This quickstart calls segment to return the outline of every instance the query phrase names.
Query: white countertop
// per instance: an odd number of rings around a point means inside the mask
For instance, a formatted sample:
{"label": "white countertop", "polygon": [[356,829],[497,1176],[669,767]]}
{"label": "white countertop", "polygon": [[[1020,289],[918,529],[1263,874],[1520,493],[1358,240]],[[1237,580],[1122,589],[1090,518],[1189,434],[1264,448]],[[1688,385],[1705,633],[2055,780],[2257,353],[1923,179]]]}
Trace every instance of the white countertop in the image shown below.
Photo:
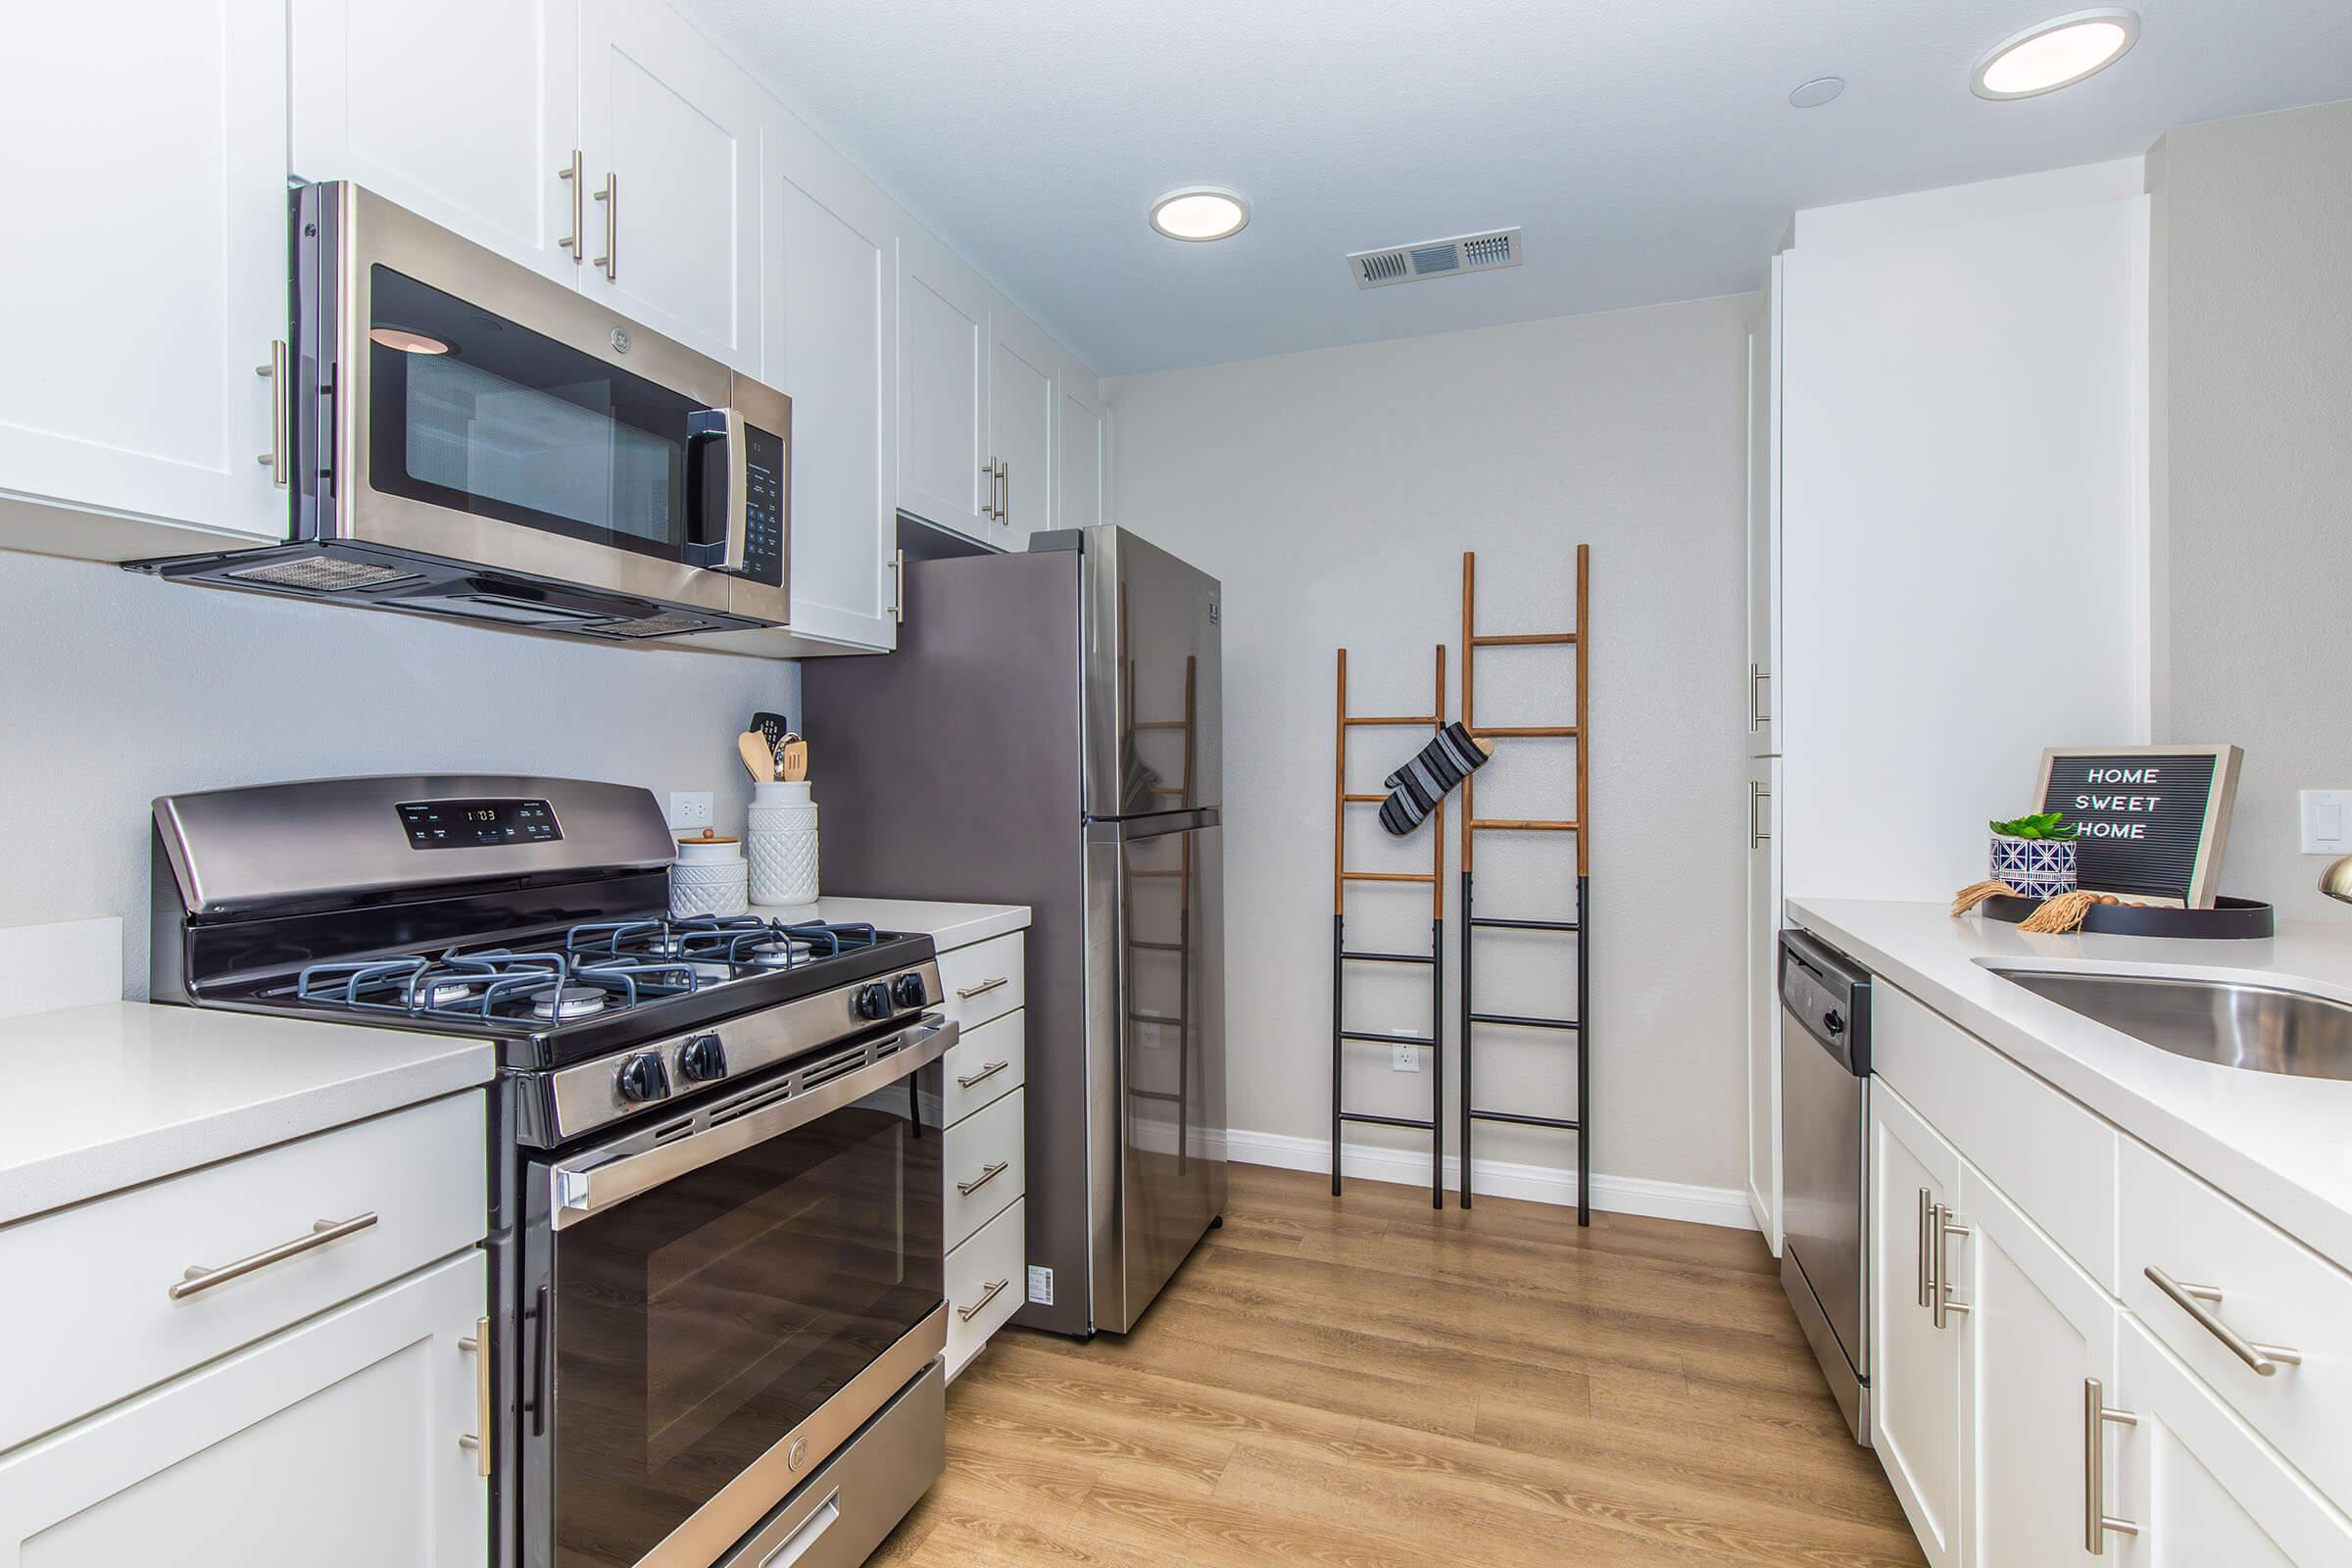
{"label": "white countertop", "polygon": [[421,1033],[148,1004],[113,1002],[0,1019],[0,1224],[484,1083],[496,1076],[496,1052],[485,1042]]}
{"label": "white countertop", "polygon": [[2281,986],[2352,1003],[2352,928],[2318,922],[2280,922],[2277,937],[2259,941],[2190,941],[2091,934],[2038,935],[1976,915],[1953,920],[1940,905],[1790,899],[1788,917],[2076,1099],[2346,1267],[2352,1267],[2352,1083],[2264,1073],[2181,1057],[2109,1028],[1987,971],[1979,958],[2014,966],[2183,976]]}
{"label": "white countertop", "polygon": [[883,929],[930,933],[938,950],[943,953],[1031,925],[1029,906],[881,899],[823,897],[813,904],[791,906],[752,905],[751,912],[760,916],[797,922],[869,923]]}

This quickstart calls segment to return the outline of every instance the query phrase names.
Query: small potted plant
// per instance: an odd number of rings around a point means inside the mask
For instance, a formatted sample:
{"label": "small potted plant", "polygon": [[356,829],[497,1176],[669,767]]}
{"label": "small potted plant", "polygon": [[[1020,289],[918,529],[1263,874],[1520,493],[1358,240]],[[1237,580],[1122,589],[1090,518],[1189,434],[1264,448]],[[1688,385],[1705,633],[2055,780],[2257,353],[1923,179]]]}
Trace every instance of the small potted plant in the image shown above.
{"label": "small potted plant", "polygon": [[2078,890],[2077,846],[2079,826],[2064,821],[2062,812],[2041,812],[1990,823],[1990,876],[2013,887],[2021,897],[2043,901]]}

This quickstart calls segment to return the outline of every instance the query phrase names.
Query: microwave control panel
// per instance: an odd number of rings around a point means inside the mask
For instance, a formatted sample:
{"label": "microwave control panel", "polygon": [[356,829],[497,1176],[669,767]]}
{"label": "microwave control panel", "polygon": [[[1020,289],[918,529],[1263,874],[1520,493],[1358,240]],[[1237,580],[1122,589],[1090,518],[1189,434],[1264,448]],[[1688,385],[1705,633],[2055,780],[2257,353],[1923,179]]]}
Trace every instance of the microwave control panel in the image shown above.
{"label": "microwave control panel", "polygon": [[396,810],[413,849],[431,850],[558,841],[564,837],[549,802],[544,799],[474,799],[399,803]]}
{"label": "microwave control panel", "polygon": [[773,586],[781,586],[784,580],[784,554],[786,547],[786,486],[788,482],[785,444],[781,435],[746,425],[746,540],[743,576]]}

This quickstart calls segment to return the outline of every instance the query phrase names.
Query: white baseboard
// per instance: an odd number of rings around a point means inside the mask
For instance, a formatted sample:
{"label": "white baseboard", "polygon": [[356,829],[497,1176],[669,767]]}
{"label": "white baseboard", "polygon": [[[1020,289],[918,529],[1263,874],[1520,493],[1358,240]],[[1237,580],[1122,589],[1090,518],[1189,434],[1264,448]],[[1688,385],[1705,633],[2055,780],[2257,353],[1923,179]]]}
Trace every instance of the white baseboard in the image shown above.
{"label": "white baseboard", "polygon": [[[1595,1173],[1592,1185],[1592,1206],[1603,1210],[1753,1231],[1757,1228],[1747,1195],[1741,1189],[1709,1187]],[[1474,1162],[1475,1194],[1574,1206],[1578,1180],[1573,1170],[1479,1158]],[[1330,1165],[1329,1141],[1234,1129],[1224,1137],[1228,1159],[1288,1169],[1328,1172]],[[1427,1155],[1409,1151],[1351,1144],[1345,1146],[1343,1171],[1346,1176],[1426,1188],[1431,1174]],[[1445,1184],[1450,1193],[1458,1188],[1459,1156],[1447,1155],[1444,1163]]]}

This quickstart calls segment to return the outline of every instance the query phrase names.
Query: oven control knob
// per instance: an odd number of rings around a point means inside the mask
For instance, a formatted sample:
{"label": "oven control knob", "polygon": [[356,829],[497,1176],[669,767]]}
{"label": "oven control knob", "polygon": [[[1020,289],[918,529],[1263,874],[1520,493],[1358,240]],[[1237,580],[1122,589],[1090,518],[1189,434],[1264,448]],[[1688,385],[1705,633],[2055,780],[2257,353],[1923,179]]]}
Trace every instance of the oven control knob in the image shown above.
{"label": "oven control knob", "polygon": [[891,1017],[894,1010],[890,988],[886,983],[878,981],[859,986],[853,998],[853,1009],[859,1018],[867,1020],[882,1020]]}
{"label": "oven control knob", "polygon": [[925,981],[922,973],[909,971],[897,975],[891,982],[893,1000],[901,1009],[920,1009],[929,1000]]}
{"label": "oven control knob", "polygon": [[706,1082],[724,1078],[728,1069],[720,1036],[713,1032],[689,1038],[680,1048],[677,1060],[679,1070],[683,1077],[692,1082]]}
{"label": "oven control knob", "polygon": [[615,1074],[615,1087],[621,1098],[632,1102],[646,1102],[666,1098],[670,1088],[662,1057],[655,1052],[628,1056],[619,1064]]}

